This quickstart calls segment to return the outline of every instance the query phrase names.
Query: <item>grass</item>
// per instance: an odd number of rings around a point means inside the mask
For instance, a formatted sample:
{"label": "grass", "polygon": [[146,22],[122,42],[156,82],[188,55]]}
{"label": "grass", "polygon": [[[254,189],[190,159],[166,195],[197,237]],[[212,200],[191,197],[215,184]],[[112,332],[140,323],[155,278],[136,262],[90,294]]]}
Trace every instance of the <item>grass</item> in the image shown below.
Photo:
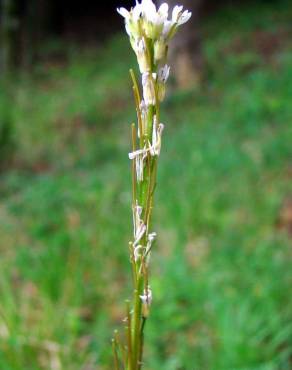
{"label": "grass", "polygon": [[[291,368],[292,350],[291,240],[287,231],[279,228],[282,206],[291,194],[292,86],[291,82],[292,50],[288,40],[291,35],[291,4],[279,2],[273,5],[252,5],[239,9],[226,9],[206,21],[203,29],[205,53],[208,65],[208,81],[202,91],[177,92],[168,97],[162,117],[167,126],[161,159],[155,216],[160,238],[153,256],[152,289],[154,293],[153,310],[146,337],[146,370],[287,370]],[[0,114],[12,123],[11,139],[15,153],[9,169],[1,173],[0,204],[0,368],[7,370],[68,370],[111,369],[110,339],[113,328],[118,326],[124,315],[123,299],[129,297],[130,275],[127,246],[130,232],[130,171],[128,176],[129,124],[134,116],[128,72],[129,66],[135,65],[125,37],[117,35],[100,51],[70,52],[64,66],[52,63],[38,66],[33,77],[23,76],[13,86],[14,102],[8,109],[2,93]],[[263,47],[265,40],[274,45],[269,50]]]}

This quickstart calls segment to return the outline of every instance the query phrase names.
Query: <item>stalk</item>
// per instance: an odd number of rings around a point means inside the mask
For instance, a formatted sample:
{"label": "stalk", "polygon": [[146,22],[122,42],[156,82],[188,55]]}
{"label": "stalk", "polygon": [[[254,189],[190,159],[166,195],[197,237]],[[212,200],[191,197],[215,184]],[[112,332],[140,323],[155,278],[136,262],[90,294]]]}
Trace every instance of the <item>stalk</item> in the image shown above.
{"label": "stalk", "polygon": [[[161,147],[162,133],[164,126],[160,121],[160,103],[164,100],[165,92],[165,86],[169,73],[169,68],[166,63],[169,42],[180,25],[186,22],[192,14],[188,10],[183,11],[181,6],[174,7],[171,20],[167,20],[168,14],[168,5],[164,4],[157,10],[152,0],[142,0],[141,4],[136,1],[136,6],[129,11],[123,8],[117,10],[125,19],[127,33],[130,37],[130,43],[136,55],[141,75],[141,84],[139,84],[134,72],[130,70],[137,116],[137,124],[133,123],[131,129],[132,150],[128,157],[131,161],[132,185],[133,238],[130,242],[130,261],[132,266],[133,288],[133,295],[132,302],[127,304],[126,329],[125,327],[126,342],[125,346],[126,356],[123,351],[121,360],[124,370],[142,370],[144,362],[144,330],[150,312],[152,297],[152,293],[149,282],[149,264],[151,251],[157,234],[151,230],[151,225],[159,155]],[[118,339],[114,339],[113,344],[115,369],[119,369]]]}

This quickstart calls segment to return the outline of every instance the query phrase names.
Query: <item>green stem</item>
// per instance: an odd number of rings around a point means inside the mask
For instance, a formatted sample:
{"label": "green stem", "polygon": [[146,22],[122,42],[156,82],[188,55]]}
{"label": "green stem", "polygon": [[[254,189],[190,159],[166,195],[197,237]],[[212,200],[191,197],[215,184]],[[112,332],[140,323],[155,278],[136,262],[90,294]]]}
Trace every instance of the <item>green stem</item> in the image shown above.
{"label": "green stem", "polygon": [[133,370],[137,370],[139,365],[138,363],[139,361],[139,355],[141,348],[141,328],[142,308],[142,304],[140,296],[141,295],[143,294],[143,276],[140,274],[138,278],[137,287],[134,294],[134,304],[133,321],[132,344],[133,361],[134,367],[133,365]]}
{"label": "green stem", "polygon": [[143,358],[144,342],[144,329],[146,322],[146,318],[144,317],[142,318],[141,335],[141,343],[139,357],[139,361],[138,370],[140,370],[142,367]]}

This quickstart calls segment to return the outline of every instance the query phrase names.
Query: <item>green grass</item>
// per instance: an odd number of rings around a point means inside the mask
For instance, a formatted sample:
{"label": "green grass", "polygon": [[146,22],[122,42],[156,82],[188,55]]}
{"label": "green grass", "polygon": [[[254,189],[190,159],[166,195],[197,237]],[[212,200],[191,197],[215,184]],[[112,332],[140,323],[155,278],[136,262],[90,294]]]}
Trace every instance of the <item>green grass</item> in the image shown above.
{"label": "green grass", "polygon": [[[291,97],[292,90],[291,6],[261,4],[257,8],[227,9],[207,20],[203,30],[204,48],[208,65],[208,79],[202,92],[174,92],[166,101],[162,115],[166,128],[160,165],[156,200],[155,223],[159,238],[153,255],[152,288],[154,295],[152,315],[147,324],[145,370],[290,370],[292,358],[292,307],[291,240],[288,233],[277,228],[282,203],[291,195],[292,119]],[[127,245],[131,230],[129,165],[127,155],[129,148],[129,123],[135,118],[127,69],[136,64],[123,34],[114,38],[100,52],[68,53],[69,63],[62,67],[54,64],[39,66],[33,77],[23,76],[13,86],[14,101],[9,110],[1,95],[0,115],[13,124],[10,136],[15,152],[9,171],[2,172],[0,186],[0,252],[0,369],[7,370],[107,370],[112,369],[110,343],[112,331],[124,317],[124,300],[130,296],[130,271]],[[275,37],[281,41],[267,54],[256,41],[258,37]]]}

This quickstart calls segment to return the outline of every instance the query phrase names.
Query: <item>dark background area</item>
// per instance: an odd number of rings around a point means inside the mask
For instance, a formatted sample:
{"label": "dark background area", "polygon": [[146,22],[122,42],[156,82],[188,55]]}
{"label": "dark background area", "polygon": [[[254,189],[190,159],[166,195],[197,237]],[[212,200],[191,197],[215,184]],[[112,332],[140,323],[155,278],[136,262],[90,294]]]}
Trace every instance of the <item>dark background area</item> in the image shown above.
{"label": "dark background area", "polygon": [[[102,42],[110,35],[116,32],[120,29],[121,22],[115,10],[118,7],[122,6],[130,8],[132,1],[116,1],[112,0],[106,1],[64,1],[32,0],[28,1],[20,0],[2,0],[0,4],[0,25],[3,24],[3,7],[6,3],[10,9],[11,27],[9,24],[11,36],[11,63],[17,66],[24,64],[26,66],[36,61],[36,57],[40,56],[40,51],[47,39],[60,38],[64,40],[81,44],[98,43]],[[200,23],[201,19],[217,11],[224,6],[239,7],[252,5],[253,1],[251,0],[244,1],[240,0],[202,0],[194,13],[197,13],[196,22]],[[277,3],[277,0],[262,0],[263,3]]]}

